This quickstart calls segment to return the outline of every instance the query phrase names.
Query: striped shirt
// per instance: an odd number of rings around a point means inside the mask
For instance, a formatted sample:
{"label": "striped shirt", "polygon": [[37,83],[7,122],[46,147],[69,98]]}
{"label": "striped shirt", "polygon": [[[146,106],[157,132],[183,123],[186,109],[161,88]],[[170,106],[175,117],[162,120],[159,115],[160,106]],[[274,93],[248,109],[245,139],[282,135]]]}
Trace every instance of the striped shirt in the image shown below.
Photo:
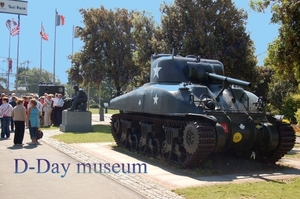
{"label": "striped shirt", "polygon": [[0,118],[6,117],[10,117],[12,116],[12,112],[13,108],[9,103],[3,103],[0,107]]}

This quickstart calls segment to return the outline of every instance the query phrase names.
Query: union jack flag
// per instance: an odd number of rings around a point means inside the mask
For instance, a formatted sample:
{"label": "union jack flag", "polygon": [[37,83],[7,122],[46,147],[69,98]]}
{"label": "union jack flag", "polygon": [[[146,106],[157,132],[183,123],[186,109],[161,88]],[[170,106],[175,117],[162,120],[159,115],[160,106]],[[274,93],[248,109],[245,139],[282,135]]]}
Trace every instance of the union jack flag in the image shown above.
{"label": "union jack flag", "polygon": [[15,22],[13,18],[12,21],[12,22],[14,26],[11,31],[11,35],[14,36],[18,35],[20,31],[20,16],[18,16],[18,23]]}
{"label": "union jack flag", "polygon": [[10,32],[11,26],[11,20],[9,18],[6,22],[6,26]]}
{"label": "union jack flag", "polygon": [[49,37],[47,33],[45,32],[44,27],[43,25],[42,25],[40,33],[41,38],[44,40],[48,41]]}

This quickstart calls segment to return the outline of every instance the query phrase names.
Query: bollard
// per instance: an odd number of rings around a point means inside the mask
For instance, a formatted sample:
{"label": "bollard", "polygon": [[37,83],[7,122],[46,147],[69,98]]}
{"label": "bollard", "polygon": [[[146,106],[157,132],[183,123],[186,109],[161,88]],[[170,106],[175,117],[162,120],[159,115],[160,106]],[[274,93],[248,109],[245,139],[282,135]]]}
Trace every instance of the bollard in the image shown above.
{"label": "bollard", "polygon": [[102,107],[100,105],[99,109],[99,113],[100,119],[99,117],[100,121],[104,121],[104,111]]}

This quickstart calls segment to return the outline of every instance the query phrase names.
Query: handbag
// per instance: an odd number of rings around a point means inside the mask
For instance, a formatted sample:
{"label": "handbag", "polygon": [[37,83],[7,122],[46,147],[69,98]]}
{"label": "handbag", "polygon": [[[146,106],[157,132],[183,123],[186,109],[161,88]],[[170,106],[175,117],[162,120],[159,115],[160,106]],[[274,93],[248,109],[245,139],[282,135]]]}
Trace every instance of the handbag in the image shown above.
{"label": "handbag", "polygon": [[36,137],[37,140],[42,138],[43,136],[43,132],[39,129],[38,129]]}

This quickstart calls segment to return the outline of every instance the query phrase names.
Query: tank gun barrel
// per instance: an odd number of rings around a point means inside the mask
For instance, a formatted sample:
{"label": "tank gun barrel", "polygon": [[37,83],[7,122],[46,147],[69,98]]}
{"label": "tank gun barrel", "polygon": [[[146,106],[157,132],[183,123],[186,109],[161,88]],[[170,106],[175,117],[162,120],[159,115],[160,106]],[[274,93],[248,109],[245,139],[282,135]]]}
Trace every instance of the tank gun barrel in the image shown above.
{"label": "tank gun barrel", "polygon": [[237,79],[224,76],[212,73],[207,73],[208,77],[211,79],[219,81],[226,82],[232,84],[238,85],[240,86],[244,86],[251,87],[251,83],[249,82]]}

